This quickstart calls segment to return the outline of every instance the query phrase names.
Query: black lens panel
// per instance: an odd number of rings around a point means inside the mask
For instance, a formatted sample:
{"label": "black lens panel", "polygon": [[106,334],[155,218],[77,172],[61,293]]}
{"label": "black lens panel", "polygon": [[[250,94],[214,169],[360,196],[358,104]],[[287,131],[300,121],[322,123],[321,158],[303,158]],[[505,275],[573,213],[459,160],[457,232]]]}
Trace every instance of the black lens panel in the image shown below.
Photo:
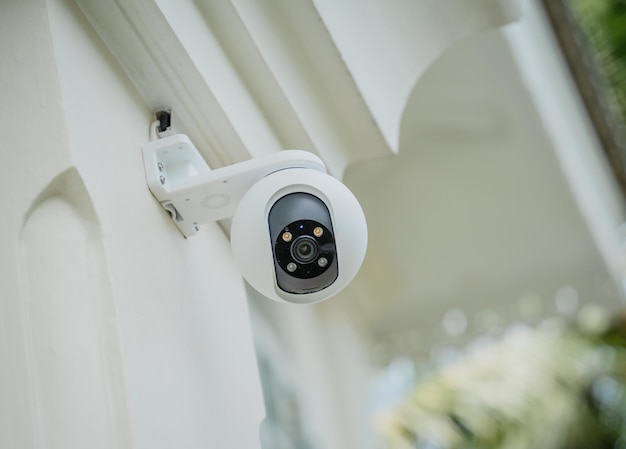
{"label": "black lens panel", "polygon": [[[315,220],[299,220],[289,224],[279,233],[279,237],[275,240],[274,251],[278,265],[292,276],[302,279],[308,279],[316,277],[322,274],[331,266],[336,255],[334,236],[330,229]],[[286,232],[291,233],[293,237],[289,242],[285,242],[281,236]],[[314,230],[317,226],[324,229],[319,238],[314,235]],[[294,262],[297,266],[295,271],[287,270],[287,265]],[[323,256],[328,262],[321,267],[317,262]]]}

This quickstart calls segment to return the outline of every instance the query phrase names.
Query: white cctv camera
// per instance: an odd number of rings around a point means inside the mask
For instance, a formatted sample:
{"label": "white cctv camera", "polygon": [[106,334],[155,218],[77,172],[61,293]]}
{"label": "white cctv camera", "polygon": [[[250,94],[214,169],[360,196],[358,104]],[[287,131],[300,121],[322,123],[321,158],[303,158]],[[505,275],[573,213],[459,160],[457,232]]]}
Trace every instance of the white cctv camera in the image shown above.
{"label": "white cctv camera", "polygon": [[306,151],[287,150],[214,170],[210,169],[187,137],[179,134],[148,142],[143,148],[146,176],[151,192],[168,212],[185,237],[196,235],[200,224],[232,217],[230,236],[234,258],[247,282],[266,297],[283,302],[305,304],[317,302],[331,297],[347,286],[357,273],[363,261],[367,245],[367,226],[363,212],[357,200],[347,187],[327,173],[323,162],[316,156]]}

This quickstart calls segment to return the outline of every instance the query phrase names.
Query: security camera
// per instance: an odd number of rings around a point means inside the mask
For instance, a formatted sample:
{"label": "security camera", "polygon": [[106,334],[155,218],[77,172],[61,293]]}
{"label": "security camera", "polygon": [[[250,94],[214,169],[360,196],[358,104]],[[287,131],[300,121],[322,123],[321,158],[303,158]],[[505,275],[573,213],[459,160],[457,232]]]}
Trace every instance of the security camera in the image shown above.
{"label": "security camera", "polygon": [[287,150],[217,169],[211,170],[186,136],[179,134],[148,142],[143,148],[145,168],[149,188],[186,238],[197,233],[201,224],[232,217],[230,233],[233,256],[243,275],[250,285],[266,297],[282,302],[305,304],[317,302],[331,297],[347,286],[357,273],[363,261],[367,245],[367,227],[365,217],[357,199],[344,184],[328,174],[322,161],[312,153],[298,150]]}
{"label": "security camera", "polygon": [[[231,232],[231,245],[234,257],[245,279],[262,294],[273,299],[296,303],[311,303],[331,297],[342,289],[354,278],[364,258],[367,244],[367,226],[363,212],[357,200],[345,185],[324,172],[309,168],[300,168],[295,164],[290,168],[273,172],[253,184],[240,201],[232,221]],[[291,153],[296,158],[299,153]]]}

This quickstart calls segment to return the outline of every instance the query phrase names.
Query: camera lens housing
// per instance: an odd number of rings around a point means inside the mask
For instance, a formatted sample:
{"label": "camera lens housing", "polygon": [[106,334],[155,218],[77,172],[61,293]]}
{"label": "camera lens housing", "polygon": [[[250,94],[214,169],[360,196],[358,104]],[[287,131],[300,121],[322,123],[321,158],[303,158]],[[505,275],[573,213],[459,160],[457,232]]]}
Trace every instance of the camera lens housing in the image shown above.
{"label": "camera lens housing", "polygon": [[276,201],[271,208],[268,217],[270,236],[273,243],[274,268],[278,287],[285,292],[297,294],[311,293],[325,289],[337,279],[338,275],[337,253],[331,217],[328,208],[321,199],[309,193],[295,192],[284,196]]}
{"label": "camera lens housing", "polygon": [[290,251],[291,256],[298,262],[302,264],[308,264],[315,259],[319,252],[319,246],[315,240],[311,236],[303,235],[299,237],[291,244]]}

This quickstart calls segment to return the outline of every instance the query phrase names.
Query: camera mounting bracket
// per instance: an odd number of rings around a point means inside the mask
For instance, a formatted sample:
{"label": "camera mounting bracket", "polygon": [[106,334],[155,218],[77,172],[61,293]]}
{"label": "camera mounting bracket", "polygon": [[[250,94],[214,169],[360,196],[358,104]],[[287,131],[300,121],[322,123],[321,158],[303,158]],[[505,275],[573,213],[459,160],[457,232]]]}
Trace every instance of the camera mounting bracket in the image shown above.
{"label": "camera mounting bracket", "polygon": [[199,225],[232,217],[241,198],[253,185],[264,177],[276,171],[291,168],[308,168],[326,173],[326,167],[320,158],[309,152],[301,150],[285,150],[213,170],[208,166],[198,151],[186,135],[178,134],[147,142],[142,149],[147,182],[149,189],[164,209],[170,213],[172,219],[185,237],[197,234]]}

